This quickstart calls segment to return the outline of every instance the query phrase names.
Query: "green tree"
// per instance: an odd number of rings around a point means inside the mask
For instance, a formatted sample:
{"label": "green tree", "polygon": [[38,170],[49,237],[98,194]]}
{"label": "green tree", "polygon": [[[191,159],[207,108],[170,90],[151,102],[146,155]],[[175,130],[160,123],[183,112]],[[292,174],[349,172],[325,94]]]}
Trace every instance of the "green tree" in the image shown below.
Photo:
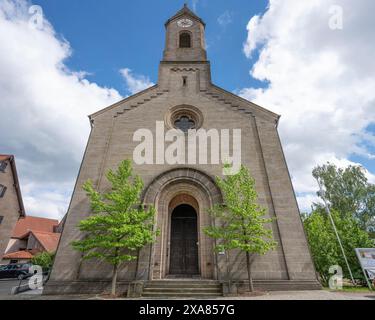
{"label": "green tree", "polygon": [[[325,165],[316,167],[313,171],[313,176],[320,179],[323,183],[326,190],[325,197],[329,202],[332,209],[335,210],[343,217],[347,215],[353,216],[358,222],[360,227],[368,232],[375,232],[375,185],[369,183],[363,168],[359,166],[349,166],[345,169],[337,168],[334,164],[328,163]],[[321,207],[320,203],[313,206],[317,208]]]}
{"label": "green tree", "polygon": [[[340,265],[343,269],[344,277],[348,278],[349,274],[331,223],[325,211],[319,208],[308,214],[304,214],[303,219],[304,225],[309,243],[312,253],[314,262],[316,269],[319,274],[322,281],[323,285],[328,286],[329,277],[333,276],[329,273],[329,268],[334,265]],[[332,210],[331,213],[344,248],[347,258],[355,279],[364,280],[362,272],[354,250],[355,248],[366,247],[373,247],[373,243],[369,237],[368,233],[362,230],[355,218],[349,215],[343,216],[338,211]]]}
{"label": "green tree", "polygon": [[43,271],[48,271],[52,266],[55,255],[55,253],[43,252],[37,254],[31,259],[31,263],[34,265],[38,265],[42,267]]}
{"label": "green tree", "polygon": [[273,239],[272,231],[265,226],[273,220],[264,218],[266,214],[266,210],[260,207],[257,202],[257,194],[255,190],[255,182],[246,167],[242,166],[239,172],[234,175],[228,176],[224,179],[217,177],[217,183],[222,192],[224,204],[215,206],[211,211],[216,221],[214,226],[209,227],[204,230],[207,235],[218,240],[215,250],[219,252],[228,251],[237,249],[245,253],[248,274],[249,290],[254,292],[253,282],[251,272],[251,265],[255,254],[263,254],[275,248],[276,243]]}
{"label": "green tree", "polygon": [[143,207],[140,198],[141,193],[143,189],[143,183],[140,177],[133,174],[131,163],[128,159],[121,163],[116,171],[109,170],[106,176],[112,187],[110,191],[104,193],[100,193],[95,190],[91,181],[86,182],[83,187],[87,194],[90,200],[92,214],[86,219],[81,221],[78,226],[81,231],[85,233],[85,237],[81,240],[73,242],[74,249],[82,252],[84,259],[90,259],[95,258],[102,259],[113,266],[112,277],[112,295],[116,295],[116,287],[118,271],[121,263],[136,260],[140,249],[146,245],[153,242],[157,232],[153,231],[155,211],[154,207],[149,207],[146,211]]}

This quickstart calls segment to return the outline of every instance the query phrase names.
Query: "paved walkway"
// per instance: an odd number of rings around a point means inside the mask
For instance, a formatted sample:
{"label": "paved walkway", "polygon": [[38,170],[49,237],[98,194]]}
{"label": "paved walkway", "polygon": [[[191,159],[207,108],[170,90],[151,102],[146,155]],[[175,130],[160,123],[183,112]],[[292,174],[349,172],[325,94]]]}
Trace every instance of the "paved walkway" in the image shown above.
{"label": "paved walkway", "polygon": [[256,297],[243,297],[245,298],[237,297],[233,299],[258,300],[375,300],[375,293],[370,293],[362,292],[358,293],[338,292],[334,292],[322,290],[318,290],[316,291],[294,291],[270,292],[265,295]]}
{"label": "paved walkway", "polygon": [[[17,286],[20,284],[20,280],[14,279],[1,279],[0,282],[0,296],[6,296],[11,294],[11,292],[12,288]],[[22,280],[22,284],[27,284],[27,280]]]}
{"label": "paved walkway", "polygon": [[[338,292],[333,292],[322,290],[316,291],[289,291],[277,292],[277,291],[268,293],[262,296],[252,297],[241,297],[215,298],[209,300],[371,300],[375,301],[375,293],[370,293],[362,292],[358,293]],[[0,295],[0,300],[102,300],[102,298],[98,296],[86,295],[62,296],[41,296],[39,291],[32,292],[27,292],[16,296]],[[193,299],[184,299],[187,300],[195,300]],[[143,299],[146,300],[153,300],[151,299]]]}

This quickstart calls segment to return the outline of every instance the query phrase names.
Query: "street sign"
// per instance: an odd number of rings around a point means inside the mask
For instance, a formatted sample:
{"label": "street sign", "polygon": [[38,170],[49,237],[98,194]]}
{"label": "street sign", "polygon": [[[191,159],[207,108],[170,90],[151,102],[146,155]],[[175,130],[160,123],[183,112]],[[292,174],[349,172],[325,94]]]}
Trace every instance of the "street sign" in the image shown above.
{"label": "street sign", "polygon": [[355,250],[359,261],[366,279],[368,285],[370,289],[372,289],[371,284],[369,280],[375,280],[375,248],[356,248]]}

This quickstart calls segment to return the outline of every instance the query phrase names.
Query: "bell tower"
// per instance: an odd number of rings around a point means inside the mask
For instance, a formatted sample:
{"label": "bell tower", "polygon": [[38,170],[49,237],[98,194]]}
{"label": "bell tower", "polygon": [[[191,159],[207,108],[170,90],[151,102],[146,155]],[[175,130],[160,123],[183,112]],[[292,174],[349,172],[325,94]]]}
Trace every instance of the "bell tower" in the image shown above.
{"label": "bell tower", "polygon": [[160,65],[158,85],[171,89],[183,89],[183,92],[195,92],[206,88],[208,83],[211,81],[210,66],[207,57],[205,39],[205,22],[187,7],[186,3],[183,8],[179,11],[165,23],[166,35],[165,48],[163,54],[163,58]]}
{"label": "bell tower", "polygon": [[166,22],[166,42],[163,61],[207,61],[207,56],[205,48],[205,23],[188,8],[186,3],[183,8],[175,15]]}

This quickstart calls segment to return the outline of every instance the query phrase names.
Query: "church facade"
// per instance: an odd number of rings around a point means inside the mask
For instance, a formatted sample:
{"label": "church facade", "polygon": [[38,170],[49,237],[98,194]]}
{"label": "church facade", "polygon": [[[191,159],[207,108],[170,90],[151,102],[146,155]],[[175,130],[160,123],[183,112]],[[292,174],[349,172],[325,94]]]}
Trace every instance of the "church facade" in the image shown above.
{"label": "church facade", "polygon": [[[164,130],[179,129],[184,132],[188,129],[214,129],[218,132],[229,132],[231,142],[235,131],[241,130],[240,146],[230,146],[231,154],[241,155],[241,163],[249,169],[255,180],[260,205],[267,209],[268,216],[274,219],[271,225],[277,248],[263,256],[255,257],[252,270],[256,288],[267,290],[300,289],[315,289],[319,286],[300,216],[290,177],[277,130],[280,116],[214,85],[211,81],[210,65],[205,48],[205,23],[186,6],[166,22],[166,44],[159,70],[159,79],[156,85],[90,116],[92,129],[71,202],[50,278],[45,288],[45,294],[64,293],[99,293],[109,287],[112,268],[102,261],[83,261],[80,253],[72,249],[71,242],[84,236],[77,227],[78,223],[90,214],[90,205],[81,185],[90,178],[100,192],[110,188],[104,174],[125,159],[132,159],[140,140],[135,141],[134,136],[139,129],[146,129],[156,137],[159,124]],[[230,254],[228,263],[224,255],[214,251],[215,242],[204,234],[203,229],[213,223],[209,210],[214,205],[222,202],[222,196],[214,177],[223,175],[223,163],[199,161],[174,164],[159,160],[164,157],[160,145],[154,143],[152,147],[153,163],[134,161],[134,171],[143,179],[145,186],[143,201],[145,205],[153,205],[156,209],[155,225],[161,231],[155,243],[142,249],[137,261],[122,265],[118,278],[120,290],[125,291],[134,283],[146,283],[154,281],[170,281],[174,279],[188,279],[224,283],[227,279],[228,264],[238,288],[246,284],[247,274],[245,256],[239,253]]]}

